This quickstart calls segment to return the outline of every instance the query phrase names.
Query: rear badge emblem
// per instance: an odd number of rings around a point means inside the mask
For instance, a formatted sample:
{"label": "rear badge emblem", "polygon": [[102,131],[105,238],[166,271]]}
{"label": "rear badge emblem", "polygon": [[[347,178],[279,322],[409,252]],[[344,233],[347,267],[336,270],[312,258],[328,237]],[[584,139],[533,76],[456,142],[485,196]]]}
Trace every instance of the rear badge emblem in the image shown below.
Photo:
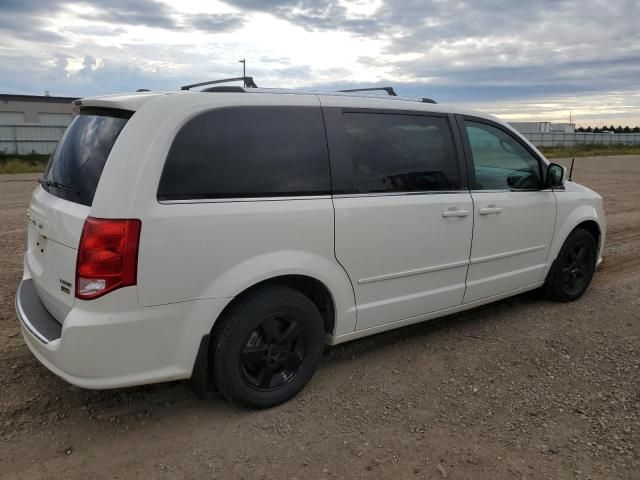
{"label": "rear badge emblem", "polygon": [[61,285],[60,287],[63,292],[67,294],[70,294],[70,291],[71,283],[68,282],[62,279],[59,279]]}

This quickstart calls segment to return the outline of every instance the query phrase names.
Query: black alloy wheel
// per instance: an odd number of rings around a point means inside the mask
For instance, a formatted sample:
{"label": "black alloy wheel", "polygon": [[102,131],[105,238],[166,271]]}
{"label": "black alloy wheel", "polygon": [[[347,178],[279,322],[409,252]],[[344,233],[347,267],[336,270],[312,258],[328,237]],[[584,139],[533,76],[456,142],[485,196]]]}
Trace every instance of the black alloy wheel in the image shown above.
{"label": "black alloy wheel", "polygon": [[215,386],[229,400],[241,406],[252,408],[268,408],[282,403],[296,395],[312,377],[321,359],[324,350],[325,338],[324,322],[316,306],[309,298],[299,291],[284,285],[274,284],[260,287],[243,295],[233,303],[219,320],[210,352],[210,362]]}
{"label": "black alloy wheel", "polygon": [[548,296],[553,300],[565,302],[575,300],[584,294],[592,279],[595,270],[597,253],[596,241],[591,233],[579,227],[570,234],[562,247],[546,280],[545,289]]}
{"label": "black alloy wheel", "polygon": [[565,290],[569,295],[574,295],[585,289],[590,279],[591,267],[594,261],[593,256],[593,249],[589,246],[587,242],[583,241],[574,244],[565,257],[561,271],[562,282]]}
{"label": "black alloy wheel", "polygon": [[304,360],[306,353],[306,347],[304,339],[301,335],[301,328],[298,320],[281,317],[274,317],[263,320],[259,327],[250,334],[241,353],[240,360],[242,373],[247,383],[256,389],[266,391],[277,388],[283,384],[293,379]]}

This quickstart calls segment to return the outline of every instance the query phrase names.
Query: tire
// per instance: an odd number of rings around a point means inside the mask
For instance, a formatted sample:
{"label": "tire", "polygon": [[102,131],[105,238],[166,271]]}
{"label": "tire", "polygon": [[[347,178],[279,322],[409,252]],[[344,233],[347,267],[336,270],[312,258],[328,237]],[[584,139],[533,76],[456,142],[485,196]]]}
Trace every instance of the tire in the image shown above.
{"label": "tire", "polygon": [[216,387],[231,402],[244,407],[260,409],[272,407],[291,399],[304,387],[314,374],[323,354],[325,332],[322,318],[313,301],[298,291],[280,284],[259,288],[231,307],[221,320],[222,324],[215,340],[211,356]]}
{"label": "tire", "polygon": [[545,292],[548,298],[561,302],[573,301],[581,297],[589,286],[595,270],[597,254],[596,242],[592,234],[583,229],[579,228],[571,233],[563,245],[545,282]]}

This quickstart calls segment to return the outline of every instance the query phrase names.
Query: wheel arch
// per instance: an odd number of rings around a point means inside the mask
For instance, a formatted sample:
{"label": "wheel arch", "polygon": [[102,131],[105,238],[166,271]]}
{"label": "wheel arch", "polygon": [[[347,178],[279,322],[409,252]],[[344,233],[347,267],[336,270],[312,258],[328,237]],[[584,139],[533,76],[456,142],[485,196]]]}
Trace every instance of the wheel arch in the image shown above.
{"label": "wheel arch", "polygon": [[580,228],[585,229],[595,237],[597,248],[598,258],[601,258],[603,249],[605,230],[604,220],[599,215],[597,210],[591,206],[585,205],[575,209],[567,216],[563,222],[556,226],[556,232],[548,256],[547,267],[544,278],[546,278],[559,254],[562,247],[571,233]]}
{"label": "wheel arch", "polygon": [[[217,318],[219,319],[223,318],[225,314],[232,306],[237,304],[257,289],[271,285],[285,285],[293,289],[298,291],[308,297],[318,309],[323,320],[324,327],[326,335],[333,335],[336,323],[336,306],[334,297],[328,287],[321,281],[311,276],[302,274],[285,274],[272,277],[258,281],[247,287],[241,292],[230,300]],[[216,320],[213,325],[212,330],[212,338],[214,338],[217,331],[222,323]]]}
{"label": "wheel arch", "polygon": [[275,251],[248,258],[216,277],[212,283],[206,286],[201,294],[201,298],[224,298],[226,302],[218,314],[210,319],[210,329],[201,342],[193,367],[192,382],[198,391],[203,391],[198,385],[208,384],[210,367],[208,361],[210,348],[216,343],[216,337],[221,325],[220,321],[231,306],[239,302],[255,289],[268,284],[283,284],[300,291],[311,299],[318,308],[323,318],[326,335],[326,343],[330,343],[331,337],[351,332],[355,329],[356,319],[355,296],[351,282],[345,271],[333,258],[302,251]]}
{"label": "wheel arch", "polygon": [[571,230],[570,235],[574,231],[579,228],[583,229],[589,232],[594,238],[596,242],[596,248],[599,253],[600,249],[600,244],[602,232],[599,224],[594,220],[585,220],[578,224]]}
{"label": "wheel arch", "polygon": [[[252,288],[270,282],[283,282],[307,294],[312,290],[310,285],[328,295],[333,303],[334,318],[331,324],[332,329],[329,334],[338,335],[351,332],[355,329],[356,317],[355,296],[351,282],[345,271],[337,262],[333,254],[321,255],[311,252],[292,250],[267,252],[266,253],[247,258],[216,277],[213,282],[205,287],[199,298],[226,298],[230,302],[234,302]],[[220,315],[212,319],[212,326],[216,323]]]}
{"label": "wheel arch", "polygon": [[204,396],[214,382],[212,374],[211,354],[223,325],[222,319],[227,311],[242,301],[249,295],[260,288],[271,285],[285,285],[307,296],[318,309],[323,320],[323,324],[326,336],[334,335],[336,324],[336,307],[334,298],[328,287],[318,279],[308,275],[296,274],[286,274],[272,277],[254,283],[232,298],[222,310],[214,322],[210,332],[203,337],[199,346],[191,376],[191,385],[198,394]]}

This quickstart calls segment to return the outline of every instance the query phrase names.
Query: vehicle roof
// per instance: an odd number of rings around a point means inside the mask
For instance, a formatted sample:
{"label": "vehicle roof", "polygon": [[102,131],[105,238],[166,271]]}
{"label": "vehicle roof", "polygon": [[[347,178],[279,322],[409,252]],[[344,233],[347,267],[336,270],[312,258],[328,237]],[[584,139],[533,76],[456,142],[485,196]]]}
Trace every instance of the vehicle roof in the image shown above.
{"label": "vehicle roof", "polygon": [[499,119],[493,116],[476,110],[443,104],[429,103],[424,102],[422,98],[397,96],[387,96],[357,92],[336,92],[316,90],[288,89],[276,88],[240,88],[235,92],[225,91],[201,91],[185,90],[152,92],[148,91],[125,93],[89,97],[78,100],[75,105],[122,109],[136,111],[149,101],[157,98],[177,95],[198,96],[211,99],[211,105],[215,106],[221,97],[252,94],[290,95],[313,96],[319,98],[323,106],[330,106],[356,108],[376,108],[426,111],[444,113],[454,113],[470,115],[486,118],[502,123]]}

